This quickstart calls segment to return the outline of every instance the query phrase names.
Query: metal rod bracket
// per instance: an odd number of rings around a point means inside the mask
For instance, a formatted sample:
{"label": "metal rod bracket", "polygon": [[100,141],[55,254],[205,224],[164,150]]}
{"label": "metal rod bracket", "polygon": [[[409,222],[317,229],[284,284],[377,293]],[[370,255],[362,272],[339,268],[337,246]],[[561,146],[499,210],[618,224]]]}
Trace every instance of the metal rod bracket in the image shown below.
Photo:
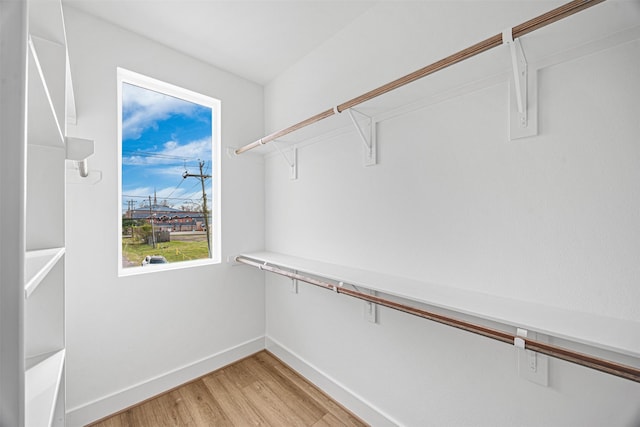
{"label": "metal rod bracket", "polygon": [[513,39],[513,31],[511,27],[502,31],[502,38],[503,44],[509,46],[510,52],[512,72],[510,80],[510,98],[509,115],[510,130],[509,137],[511,140],[537,135],[537,115],[533,114],[536,108],[537,94],[537,72],[529,74],[529,67],[519,38]]}
{"label": "metal rod bracket", "polygon": [[279,146],[277,140],[273,140],[273,144],[281,155],[285,162],[289,168],[289,176],[291,180],[298,180],[297,154],[297,147],[295,146],[291,147],[291,160]]}
{"label": "metal rod bracket", "polygon": [[538,384],[545,387],[548,386],[548,355],[539,354],[535,351],[528,349],[527,340],[531,342],[544,340],[545,339],[534,332],[521,328],[517,328],[516,335],[514,338],[514,344],[517,349],[517,365],[519,376],[524,379]]}
{"label": "metal rod bracket", "polygon": [[[376,126],[376,122],[374,118],[360,112],[350,107],[347,111],[353,124],[357,131],[357,132],[365,147],[364,156],[364,165],[368,166],[377,165],[377,149]],[[353,111],[365,118],[369,128],[366,134],[358,121],[354,116]]]}
{"label": "metal rod bracket", "polygon": [[[364,317],[368,322],[376,324],[378,323],[378,305],[373,302],[368,301],[364,301]],[[373,296],[377,296],[376,291],[370,290],[364,291]]]}
{"label": "metal rod bracket", "polygon": [[525,348],[526,343],[525,338],[527,337],[528,331],[525,329],[517,328],[516,336],[514,338],[514,345],[516,348],[524,350]]}

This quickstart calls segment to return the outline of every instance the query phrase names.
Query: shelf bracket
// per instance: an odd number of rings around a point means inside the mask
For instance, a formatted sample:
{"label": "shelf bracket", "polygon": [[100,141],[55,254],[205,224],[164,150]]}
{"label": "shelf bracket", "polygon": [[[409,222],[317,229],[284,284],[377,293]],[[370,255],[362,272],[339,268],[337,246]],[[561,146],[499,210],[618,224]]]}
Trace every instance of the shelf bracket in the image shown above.
{"label": "shelf bracket", "polygon": [[513,39],[512,34],[512,27],[503,31],[502,36],[503,43],[509,46],[511,59],[512,73],[510,80],[510,84],[509,129],[509,139],[512,140],[537,135],[537,116],[536,112],[537,96],[537,72],[529,73],[529,66],[527,62],[519,38]]}
{"label": "shelf bracket", "polygon": [[517,328],[514,340],[514,344],[517,349],[517,365],[519,376],[522,378],[540,385],[546,387],[548,386],[548,356],[533,351],[526,348],[526,340],[528,339],[543,342],[547,341],[546,338],[526,329]]}
{"label": "shelf bracket", "polygon": [[[376,123],[373,117],[364,114],[350,107],[347,111],[353,124],[357,131],[365,147],[364,156],[364,166],[371,166],[377,164],[377,151],[376,128]],[[366,118],[369,127],[368,136],[367,136],[352,112],[355,112]]]}
{"label": "shelf bracket", "polygon": [[[298,279],[292,277],[291,279],[291,283],[290,292],[296,294],[298,294],[299,290],[299,286]],[[293,273],[297,275],[299,273],[298,270],[293,270]]]}
{"label": "shelf bracket", "polygon": [[[378,323],[378,304],[370,301],[364,301],[363,311],[364,319],[371,323]],[[377,292],[373,290],[367,289],[361,289],[357,286],[352,284],[351,286],[358,292],[374,296],[377,296]],[[340,282],[340,286],[343,286],[343,282]]]}
{"label": "shelf bracket", "polygon": [[297,155],[297,147],[293,146],[291,149],[291,161],[284,152],[279,146],[277,140],[273,140],[273,144],[281,155],[283,159],[289,168],[290,172],[289,176],[291,180],[298,180]]}
{"label": "shelf bracket", "polygon": [[[364,317],[368,322],[376,324],[378,323],[378,305],[372,302],[366,301],[364,303]],[[376,291],[370,290],[364,291],[373,296],[377,296]]]}

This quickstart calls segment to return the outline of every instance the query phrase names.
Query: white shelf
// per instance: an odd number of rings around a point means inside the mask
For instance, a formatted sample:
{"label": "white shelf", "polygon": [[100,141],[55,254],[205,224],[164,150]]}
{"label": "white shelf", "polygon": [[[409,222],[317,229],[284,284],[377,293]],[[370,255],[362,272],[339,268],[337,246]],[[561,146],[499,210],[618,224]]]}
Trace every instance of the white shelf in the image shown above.
{"label": "white shelf", "polygon": [[25,376],[25,426],[42,427],[51,425],[58,398],[59,390],[62,377],[65,355],[65,350],[61,350],[39,361],[27,369]]}
{"label": "white shelf", "polygon": [[28,75],[28,114],[27,118],[28,136],[28,142],[33,145],[64,146],[64,139],[66,112],[65,114],[66,53],[65,46],[33,36],[29,38],[30,49]]}
{"label": "white shelf", "polygon": [[241,254],[257,261],[270,263],[288,269],[354,285],[371,290],[491,321],[535,331],[539,333],[638,358],[640,354],[640,322],[618,319],[586,313],[571,311],[548,306],[455,288],[394,276],[270,252]]}
{"label": "white shelf", "polygon": [[33,35],[62,44],[66,44],[66,32],[62,5],[60,0],[37,0],[30,2],[31,6],[29,9],[28,24],[29,34]]}
{"label": "white shelf", "polygon": [[48,249],[26,252],[25,261],[25,298],[28,298],[35,290],[49,272],[63,256],[65,252],[65,248],[51,248],[53,249]]}
{"label": "white shelf", "polygon": [[25,230],[26,234],[26,250],[28,251],[50,248],[63,247],[65,240],[64,236],[65,230],[65,150],[63,146],[57,147],[42,145],[34,145],[29,143],[27,150],[27,195],[25,217],[27,226]]}

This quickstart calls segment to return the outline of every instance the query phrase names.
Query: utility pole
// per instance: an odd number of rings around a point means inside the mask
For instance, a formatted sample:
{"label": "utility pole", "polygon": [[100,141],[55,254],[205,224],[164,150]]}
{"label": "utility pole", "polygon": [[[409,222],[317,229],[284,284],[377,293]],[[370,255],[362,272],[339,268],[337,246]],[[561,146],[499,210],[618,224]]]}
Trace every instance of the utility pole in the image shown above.
{"label": "utility pole", "polygon": [[203,199],[203,212],[205,224],[207,241],[209,257],[211,257],[210,229],[209,224],[208,218],[207,197],[205,187],[205,178],[211,178],[211,175],[206,175],[203,173],[204,161],[199,162],[200,175],[193,174],[189,174],[186,170],[182,175],[185,180],[188,177],[193,177],[200,178],[202,187]]}
{"label": "utility pole", "polygon": [[149,204],[150,220],[152,231],[152,246],[155,250],[156,246],[156,240],[154,228],[153,213],[152,209],[153,205],[151,203],[151,197],[149,194]]}
{"label": "utility pole", "polygon": [[128,200],[128,206],[127,213],[128,213],[127,217],[131,219],[133,218],[133,211],[135,208],[135,201],[133,200]]}

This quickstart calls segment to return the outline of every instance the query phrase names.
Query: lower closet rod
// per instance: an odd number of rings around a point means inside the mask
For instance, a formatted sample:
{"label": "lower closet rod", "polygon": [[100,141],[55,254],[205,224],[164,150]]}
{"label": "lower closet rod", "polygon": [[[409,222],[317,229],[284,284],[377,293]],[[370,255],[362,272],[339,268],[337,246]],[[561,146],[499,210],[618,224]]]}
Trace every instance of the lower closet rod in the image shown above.
{"label": "lower closet rod", "polygon": [[630,366],[592,356],[554,345],[534,340],[451,317],[431,312],[376,296],[350,289],[314,278],[284,270],[276,266],[267,265],[243,256],[236,256],[235,261],[293,279],[301,281],[339,293],[400,311],[500,341],[514,345],[516,338],[522,339],[526,349],[567,361],[636,382],[640,382],[640,369]]}

